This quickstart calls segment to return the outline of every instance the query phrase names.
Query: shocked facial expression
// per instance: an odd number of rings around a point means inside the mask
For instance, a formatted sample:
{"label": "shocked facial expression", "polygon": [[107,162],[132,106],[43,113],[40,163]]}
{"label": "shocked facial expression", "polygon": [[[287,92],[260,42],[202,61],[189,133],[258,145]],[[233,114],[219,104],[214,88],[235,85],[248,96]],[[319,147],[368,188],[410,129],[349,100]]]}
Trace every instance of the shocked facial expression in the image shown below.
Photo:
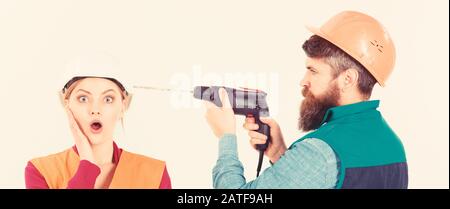
{"label": "shocked facial expression", "polygon": [[111,80],[103,78],[83,78],[72,85],[76,85],[71,92],[68,101],[68,106],[72,112],[81,130],[93,145],[102,143],[112,139],[115,127],[117,123],[123,116],[125,109],[125,105],[120,88]]}

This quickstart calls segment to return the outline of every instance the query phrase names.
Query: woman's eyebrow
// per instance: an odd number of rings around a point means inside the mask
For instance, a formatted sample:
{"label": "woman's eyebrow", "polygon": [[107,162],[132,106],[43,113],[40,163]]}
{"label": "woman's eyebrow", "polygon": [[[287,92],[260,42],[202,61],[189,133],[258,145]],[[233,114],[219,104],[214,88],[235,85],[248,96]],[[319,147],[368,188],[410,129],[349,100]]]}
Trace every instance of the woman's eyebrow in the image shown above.
{"label": "woman's eyebrow", "polygon": [[82,91],[88,94],[92,94],[88,91],[83,89],[80,89],[76,92]]}
{"label": "woman's eyebrow", "polygon": [[113,92],[117,92],[113,89],[109,89],[105,91],[101,94],[105,94],[111,91]]}
{"label": "woman's eyebrow", "polygon": [[[92,95],[92,93],[86,90],[82,89],[78,89],[77,93],[78,92],[81,91],[86,93]],[[109,89],[105,91],[101,94],[105,94],[111,91],[113,92],[117,92],[113,89]]]}

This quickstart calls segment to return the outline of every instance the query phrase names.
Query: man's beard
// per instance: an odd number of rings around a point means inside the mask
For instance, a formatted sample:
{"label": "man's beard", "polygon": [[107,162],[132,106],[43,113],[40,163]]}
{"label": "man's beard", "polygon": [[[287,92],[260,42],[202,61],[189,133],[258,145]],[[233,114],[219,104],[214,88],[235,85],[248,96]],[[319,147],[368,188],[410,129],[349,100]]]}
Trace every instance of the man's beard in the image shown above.
{"label": "man's beard", "polygon": [[298,122],[298,126],[299,130],[306,131],[304,132],[314,130],[320,127],[324,116],[328,109],[338,106],[338,101],[340,98],[339,90],[336,82],[333,80],[329,88],[324,94],[316,97],[312,94],[306,86],[302,91],[304,98],[300,107],[300,114]]}

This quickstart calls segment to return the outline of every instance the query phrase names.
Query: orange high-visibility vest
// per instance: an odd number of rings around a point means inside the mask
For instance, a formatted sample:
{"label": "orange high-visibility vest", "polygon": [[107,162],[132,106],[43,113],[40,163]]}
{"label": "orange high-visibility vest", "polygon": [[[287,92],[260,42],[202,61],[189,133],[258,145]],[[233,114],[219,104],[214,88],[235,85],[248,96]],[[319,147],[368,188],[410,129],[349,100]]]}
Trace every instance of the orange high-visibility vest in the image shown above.
{"label": "orange high-visibility vest", "polygon": [[[165,167],[165,162],[141,155],[128,152],[123,150],[116,168],[111,182],[108,188],[144,188],[155,189],[159,188]],[[50,189],[54,188],[57,189],[67,188],[68,183],[75,174],[77,170],[80,160],[78,154],[71,148],[62,152],[47,156],[34,159],[31,162],[45,179]]]}

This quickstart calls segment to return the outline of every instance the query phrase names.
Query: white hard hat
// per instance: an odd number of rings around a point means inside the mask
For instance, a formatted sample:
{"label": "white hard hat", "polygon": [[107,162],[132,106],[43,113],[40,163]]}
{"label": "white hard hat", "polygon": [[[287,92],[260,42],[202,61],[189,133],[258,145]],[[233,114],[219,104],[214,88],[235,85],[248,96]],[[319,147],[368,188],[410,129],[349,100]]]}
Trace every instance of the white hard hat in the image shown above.
{"label": "white hard hat", "polygon": [[119,82],[124,88],[129,95],[130,93],[131,87],[130,83],[124,74],[125,74],[125,70],[120,68],[120,64],[118,60],[114,57],[106,53],[89,53],[75,58],[67,63],[65,72],[62,77],[59,86],[59,91],[64,91],[69,81],[76,77],[93,77],[106,78],[113,79]]}

